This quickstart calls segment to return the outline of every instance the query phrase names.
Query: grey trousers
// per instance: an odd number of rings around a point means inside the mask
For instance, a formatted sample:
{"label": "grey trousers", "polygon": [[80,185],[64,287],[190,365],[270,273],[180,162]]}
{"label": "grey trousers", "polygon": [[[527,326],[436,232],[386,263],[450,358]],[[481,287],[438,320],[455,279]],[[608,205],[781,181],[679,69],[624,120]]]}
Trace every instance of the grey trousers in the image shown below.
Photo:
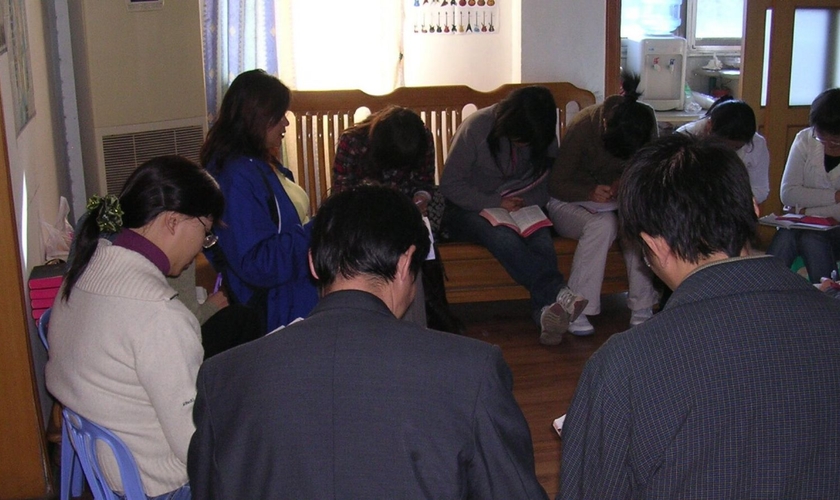
{"label": "grey trousers", "polygon": [[[589,303],[584,310],[586,316],[600,314],[600,297],[608,250],[618,233],[618,220],[616,212],[608,212],[592,213],[577,205],[560,201],[552,198],[547,205],[549,216],[557,233],[561,236],[578,240],[569,279],[569,288],[588,299]],[[622,250],[628,274],[629,289],[627,304],[632,311],[653,307],[659,300],[658,294],[653,284],[651,272],[644,263],[640,252],[634,245],[624,244]]]}

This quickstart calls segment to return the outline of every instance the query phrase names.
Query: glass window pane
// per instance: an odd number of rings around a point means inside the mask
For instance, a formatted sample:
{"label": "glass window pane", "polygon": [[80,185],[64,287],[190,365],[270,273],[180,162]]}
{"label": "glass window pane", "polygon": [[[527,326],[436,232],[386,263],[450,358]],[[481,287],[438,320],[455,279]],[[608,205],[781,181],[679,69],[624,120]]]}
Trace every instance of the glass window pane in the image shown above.
{"label": "glass window pane", "polygon": [[621,37],[627,37],[636,38],[645,35],[670,34],[681,25],[681,10],[682,0],[622,0],[621,27]]}
{"label": "glass window pane", "polygon": [[838,74],[840,43],[837,32],[840,9],[795,9],[794,28],[791,68],[791,82],[789,96],[789,106],[810,105],[813,99],[825,89],[840,86]]}
{"label": "glass window pane", "polygon": [[743,32],[744,0],[696,0],[697,8],[697,17],[695,35],[695,39],[714,38],[721,38],[738,39],[742,38]]}
{"label": "glass window pane", "polygon": [[764,44],[763,65],[762,77],[761,100],[761,107],[766,106],[767,102],[767,84],[769,77],[769,50],[771,41],[772,21],[772,8],[766,11]]}

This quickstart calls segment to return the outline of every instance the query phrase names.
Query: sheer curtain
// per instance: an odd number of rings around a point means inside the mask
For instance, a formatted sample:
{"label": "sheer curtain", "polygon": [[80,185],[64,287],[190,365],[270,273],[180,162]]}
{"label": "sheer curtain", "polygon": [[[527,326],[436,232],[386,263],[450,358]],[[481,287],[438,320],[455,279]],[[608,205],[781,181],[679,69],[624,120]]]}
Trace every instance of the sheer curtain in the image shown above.
{"label": "sheer curtain", "polygon": [[402,72],[403,34],[405,0],[323,0],[316,2],[309,0],[287,0],[276,5],[280,28],[281,78],[295,89],[302,90],[361,89],[369,93],[380,94],[387,93],[404,83]]}
{"label": "sheer curtain", "polygon": [[306,0],[204,0],[203,19],[205,84],[207,99],[208,123],[212,124],[224,93],[235,76],[245,70],[260,68],[280,77],[289,87],[299,90],[322,90],[358,88],[374,94],[388,93],[404,83],[402,72],[404,0],[322,0],[318,1]]}
{"label": "sheer curtain", "polygon": [[242,71],[257,68],[261,68],[272,74],[278,74],[277,40],[276,35],[277,31],[274,0],[204,0],[203,15],[203,38],[205,86],[208,125],[213,122],[222,98],[230,83]]}

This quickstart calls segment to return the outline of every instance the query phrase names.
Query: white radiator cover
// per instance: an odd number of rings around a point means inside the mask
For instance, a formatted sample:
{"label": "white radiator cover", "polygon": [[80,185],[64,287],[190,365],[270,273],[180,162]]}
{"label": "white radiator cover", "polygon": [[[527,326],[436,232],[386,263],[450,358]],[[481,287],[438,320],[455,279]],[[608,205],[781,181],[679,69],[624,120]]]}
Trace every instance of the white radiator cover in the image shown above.
{"label": "white radiator cover", "polygon": [[99,179],[100,193],[119,194],[124,182],[137,167],[153,157],[165,155],[180,155],[198,163],[200,150],[205,136],[204,118],[197,118],[190,120],[181,120],[124,127],[116,127],[96,129],[96,139],[99,164],[103,166],[104,179]]}

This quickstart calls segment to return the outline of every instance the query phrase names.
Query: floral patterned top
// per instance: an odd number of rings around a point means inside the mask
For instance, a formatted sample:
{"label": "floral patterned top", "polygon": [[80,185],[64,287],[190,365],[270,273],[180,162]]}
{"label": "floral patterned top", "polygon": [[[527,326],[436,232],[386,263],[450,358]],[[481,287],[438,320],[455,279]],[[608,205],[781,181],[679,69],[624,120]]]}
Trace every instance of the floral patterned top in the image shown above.
{"label": "floral patterned top", "polygon": [[332,185],[333,192],[338,192],[366,182],[371,182],[392,187],[411,197],[419,191],[424,191],[432,193],[435,182],[434,145],[432,135],[426,128],[427,143],[426,160],[421,170],[406,167],[401,167],[388,169],[381,171],[379,178],[371,178],[364,172],[363,161],[365,155],[368,151],[368,137],[365,130],[358,129],[344,132],[340,138],[334,162]]}

